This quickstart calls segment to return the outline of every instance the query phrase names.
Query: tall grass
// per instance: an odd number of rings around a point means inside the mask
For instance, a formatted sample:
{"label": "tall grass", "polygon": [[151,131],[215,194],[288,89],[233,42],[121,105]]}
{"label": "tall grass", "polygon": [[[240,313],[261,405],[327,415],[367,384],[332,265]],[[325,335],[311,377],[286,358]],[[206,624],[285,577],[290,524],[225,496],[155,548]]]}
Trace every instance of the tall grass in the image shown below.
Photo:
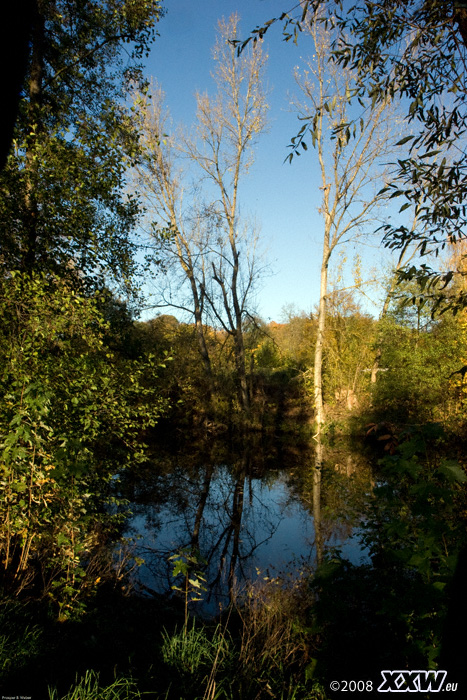
{"label": "tall grass", "polygon": [[210,635],[205,627],[193,619],[191,627],[184,628],[179,632],[175,631],[169,635],[164,629],[163,634],[162,656],[164,663],[176,671],[183,674],[197,675],[205,673],[214,667],[221,665],[231,652],[225,629],[218,625]]}
{"label": "tall grass", "polygon": [[[312,641],[315,635],[306,627],[307,611],[313,604],[310,588],[304,580],[285,581],[262,576],[233,594],[233,602],[221,625],[191,617],[186,624],[171,631],[154,629],[153,653],[142,664],[138,658],[116,669],[117,676],[113,682],[104,683],[97,670],[90,670],[76,679],[69,689],[49,688],[48,700],[161,700],[283,700],[326,700],[325,691],[314,681],[312,672],[314,651]],[[23,641],[33,655],[37,642],[35,632],[30,636],[25,631]],[[8,640],[4,639],[4,650]]]}
{"label": "tall grass", "polygon": [[241,671],[235,681],[236,697],[261,698],[273,697],[279,700],[292,700],[305,699],[325,700],[325,693],[318,685],[306,681],[308,669],[311,665],[310,631],[306,628],[306,611],[313,602],[308,586],[300,579],[286,581],[279,577],[260,576],[255,582],[248,583],[240,590],[234,592],[233,603],[241,626],[237,644],[238,666]]}
{"label": "tall grass", "polygon": [[99,674],[92,670],[86,672],[85,676],[78,680],[65,696],[61,696],[60,699],[56,689],[49,689],[49,700],[141,700],[142,696],[136,686],[136,683],[131,679],[123,677],[118,678],[112,683],[104,687],[99,685]]}

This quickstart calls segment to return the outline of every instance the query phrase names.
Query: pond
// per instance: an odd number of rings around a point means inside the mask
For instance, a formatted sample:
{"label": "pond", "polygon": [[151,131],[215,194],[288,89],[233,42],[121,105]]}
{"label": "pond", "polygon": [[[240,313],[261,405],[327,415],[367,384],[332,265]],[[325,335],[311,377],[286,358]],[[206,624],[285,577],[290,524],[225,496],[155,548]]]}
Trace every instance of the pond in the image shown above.
{"label": "pond", "polygon": [[345,442],[333,447],[318,446],[314,443],[295,445],[283,440],[246,442],[241,445],[215,440],[208,445],[156,450],[152,461],[144,471],[123,482],[124,493],[131,503],[131,516],[128,521],[126,537],[135,539],[135,555],[144,560],[135,576],[135,587],[143,593],[169,594],[174,584],[172,557],[183,550],[195,556],[194,572],[202,572],[207,584],[196,609],[210,615],[215,614],[227,604],[231,591],[259,577],[298,576],[299,572],[313,570],[327,552],[337,549],[355,565],[365,561],[366,553],[359,541],[359,524],[364,516],[365,502],[374,485],[371,468],[358,449]]}

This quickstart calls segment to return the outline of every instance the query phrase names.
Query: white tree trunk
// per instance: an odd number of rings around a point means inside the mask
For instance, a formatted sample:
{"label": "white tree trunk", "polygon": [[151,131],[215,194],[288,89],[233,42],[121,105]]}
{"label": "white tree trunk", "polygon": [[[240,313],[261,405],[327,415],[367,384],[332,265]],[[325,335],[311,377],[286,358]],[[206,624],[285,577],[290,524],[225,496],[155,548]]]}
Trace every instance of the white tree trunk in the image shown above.
{"label": "white tree trunk", "polygon": [[325,417],[323,393],[323,357],[324,337],[326,322],[326,314],[327,308],[326,304],[328,277],[328,268],[330,253],[330,234],[328,222],[328,217],[326,217],[320,282],[320,293],[318,317],[317,332],[314,360],[314,396],[315,418],[318,436],[325,421]]}

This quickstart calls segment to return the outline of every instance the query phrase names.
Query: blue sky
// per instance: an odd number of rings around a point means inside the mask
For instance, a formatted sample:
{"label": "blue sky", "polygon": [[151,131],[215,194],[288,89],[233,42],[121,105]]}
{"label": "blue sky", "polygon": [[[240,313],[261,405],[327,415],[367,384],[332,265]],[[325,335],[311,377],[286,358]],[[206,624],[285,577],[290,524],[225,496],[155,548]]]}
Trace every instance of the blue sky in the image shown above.
{"label": "blue sky", "polygon": [[[270,90],[270,129],[261,138],[257,147],[255,164],[244,181],[241,193],[241,213],[255,218],[260,227],[263,246],[273,273],[265,279],[257,296],[257,310],[265,320],[281,320],[283,306],[293,304],[300,310],[311,311],[318,302],[322,223],[318,210],[322,195],[316,159],[312,148],[291,164],[284,162],[288,153],[287,144],[302,124],[289,106],[289,92],[295,92],[293,70],[309,53],[309,40],[303,34],[297,44],[283,42],[280,25],[270,29],[266,37],[265,44],[269,57],[267,76]],[[237,11],[241,20],[241,31],[245,36],[256,26],[288,9],[287,0],[166,0],[167,15],[158,24],[159,35],[146,64],[147,75],[155,78],[166,94],[166,101],[175,122],[192,125],[195,115],[195,90],[213,92],[211,50],[215,40],[217,20]],[[378,258],[385,255],[382,250],[362,249],[366,268],[373,265]],[[367,310],[377,313],[376,307],[367,306]]]}

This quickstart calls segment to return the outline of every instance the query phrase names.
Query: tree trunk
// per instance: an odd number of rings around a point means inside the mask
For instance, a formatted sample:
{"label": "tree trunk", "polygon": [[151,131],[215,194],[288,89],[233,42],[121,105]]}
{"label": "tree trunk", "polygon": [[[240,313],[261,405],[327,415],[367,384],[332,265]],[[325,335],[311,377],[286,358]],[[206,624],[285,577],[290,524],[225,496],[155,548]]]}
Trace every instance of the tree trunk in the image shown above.
{"label": "tree trunk", "polygon": [[321,565],[323,557],[323,541],[321,517],[321,510],[320,506],[321,502],[321,476],[323,464],[323,445],[319,434],[316,449],[315,465],[313,471],[313,520],[315,536],[316,562],[317,567]]}
{"label": "tree trunk", "polygon": [[328,219],[330,217],[326,217],[321,271],[320,290],[320,296],[318,316],[318,324],[314,360],[314,395],[315,417],[318,435],[320,434],[324,419],[323,380],[323,351],[327,306],[327,287],[328,269],[330,253],[330,229]]}
{"label": "tree trunk", "polygon": [[236,182],[234,190],[234,197],[232,209],[229,219],[229,239],[231,250],[233,263],[232,282],[231,289],[233,304],[235,323],[235,330],[234,341],[235,349],[237,378],[239,389],[241,406],[244,413],[249,414],[250,410],[250,400],[248,388],[246,369],[246,362],[243,329],[243,315],[239,299],[238,286],[239,264],[239,254],[235,232],[235,219],[237,184]]}
{"label": "tree trunk", "polygon": [[234,340],[235,361],[238,387],[240,404],[244,413],[247,414],[250,412],[250,397],[248,387],[245,359],[245,351],[243,339],[243,332],[240,327],[235,335]]}
{"label": "tree trunk", "polygon": [[202,317],[202,305],[199,296],[196,281],[193,275],[189,276],[194,304],[194,310],[195,326],[199,351],[202,361],[206,382],[206,403],[211,405],[214,392],[214,382],[209,352],[207,347],[203,322]]}
{"label": "tree trunk", "polygon": [[[201,357],[206,381],[206,403],[210,406],[214,392],[214,382],[211,361],[206,341],[203,320],[203,300],[204,296],[203,287],[198,287],[198,283],[195,275],[191,252],[189,246],[187,239],[178,232],[174,240],[176,245],[180,262],[183,269],[189,282],[193,298],[195,326],[199,352]],[[173,206],[171,211],[172,219],[171,223],[174,230],[178,230],[174,207]]]}
{"label": "tree trunk", "polygon": [[236,566],[240,555],[241,527],[244,505],[244,491],[246,472],[242,469],[238,476],[235,486],[235,490],[233,495],[232,512],[231,520],[233,536],[232,551],[228,576],[228,584],[229,596],[232,601],[233,598],[234,588],[236,580]]}
{"label": "tree trunk", "polygon": [[202,491],[200,497],[196,514],[194,526],[191,541],[192,547],[199,549],[199,539],[202,520],[206,504],[208,499],[214,468],[212,464],[210,464],[206,467],[206,471],[203,483]]}

